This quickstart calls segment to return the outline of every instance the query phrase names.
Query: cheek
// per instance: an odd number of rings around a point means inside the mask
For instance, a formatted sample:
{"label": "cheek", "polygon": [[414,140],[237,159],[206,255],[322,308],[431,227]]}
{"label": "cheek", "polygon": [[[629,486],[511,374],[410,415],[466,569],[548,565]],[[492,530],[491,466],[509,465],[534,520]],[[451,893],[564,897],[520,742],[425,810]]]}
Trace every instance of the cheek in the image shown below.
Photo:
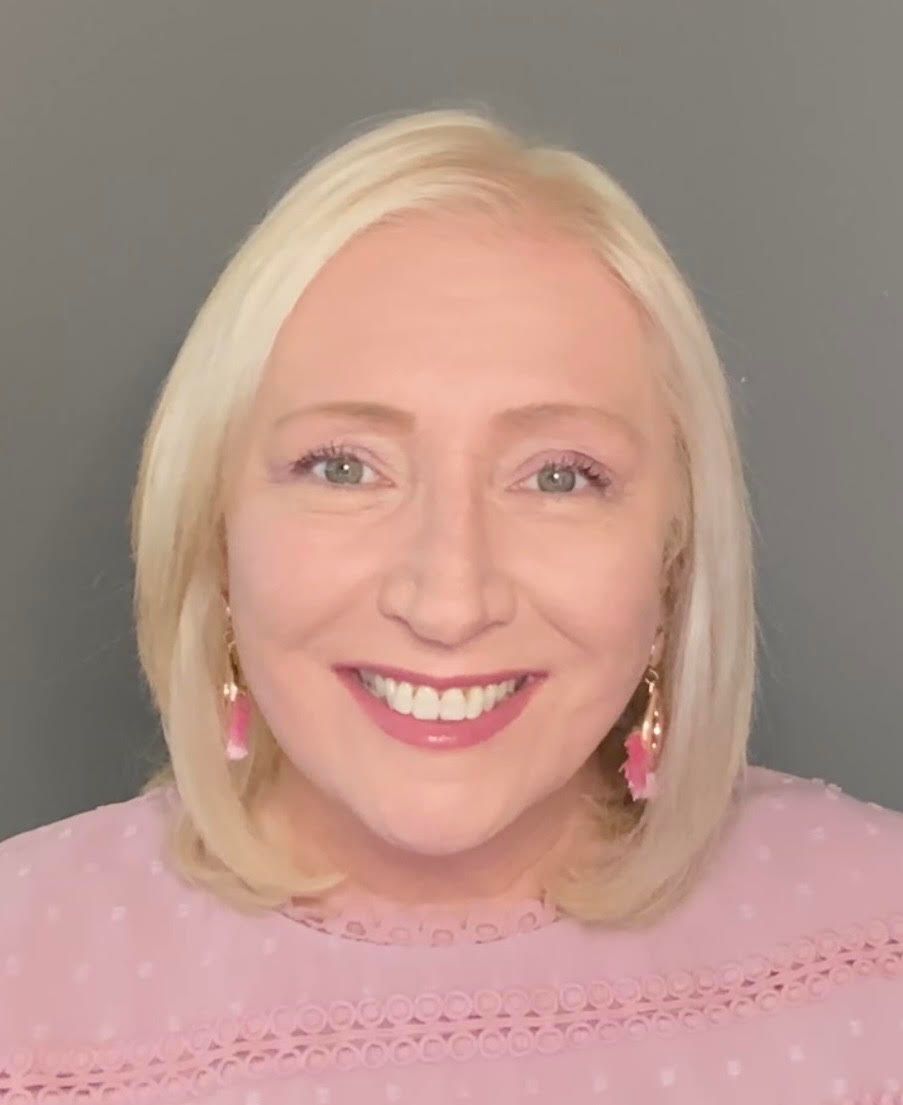
{"label": "cheek", "polygon": [[328,607],[331,595],[340,594],[345,582],[341,574],[342,558],[336,555],[331,543],[307,521],[303,524],[289,512],[268,508],[264,504],[245,506],[226,517],[226,535],[229,587],[234,612],[248,625],[253,623],[263,636],[296,636],[300,626],[318,619],[318,612]]}
{"label": "cheek", "polygon": [[577,549],[573,544],[566,550],[563,561],[557,564],[549,551],[542,587],[535,589],[545,604],[542,614],[546,623],[555,624],[573,652],[561,667],[569,675],[561,681],[555,710],[568,716],[566,746],[561,757],[572,766],[586,757],[619,719],[645,673],[661,619],[660,578],[661,552],[652,538],[610,532],[601,539],[596,533]]}
{"label": "cheek", "polygon": [[660,611],[661,571],[661,550],[657,537],[612,527],[608,532],[604,530],[571,535],[567,541],[533,551],[533,591],[543,597],[548,618],[559,623],[569,638],[582,645],[602,649],[613,642],[626,642],[633,638],[647,642],[645,647],[651,647]]}
{"label": "cheek", "polygon": [[621,638],[649,639],[646,645],[650,648],[660,611],[660,558],[641,548],[634,548],[629,550],[619,550],[603,557],[598,570],[581,589],[581,611],[591,632]]}
{"label": "cheek", "polygon": [[[274,736],[294,761],[298,756],[294,733],[316,734],[323,723],[323,703],[314,691],[320,686],[307,651],[319,628],[334,615],[333,590],[324,591],[323,580],[337,580],[322,544],[312,539],[309,526],[302,528],[288,512],[273,510],[273,504],[259,498],[240,503],[225,517],[229,593],[243,675]],[[311,740],[304,742],[310,751]]]}
{"label": "cheek", "polygon": [[662,614],[660,595],[659,558],[634,553],[630,556],[613,558],[594,584],[587,587],[584,593],[584,629],[595,643],[597,702],[609,725],[614,723],[623,711],[646,669]]}

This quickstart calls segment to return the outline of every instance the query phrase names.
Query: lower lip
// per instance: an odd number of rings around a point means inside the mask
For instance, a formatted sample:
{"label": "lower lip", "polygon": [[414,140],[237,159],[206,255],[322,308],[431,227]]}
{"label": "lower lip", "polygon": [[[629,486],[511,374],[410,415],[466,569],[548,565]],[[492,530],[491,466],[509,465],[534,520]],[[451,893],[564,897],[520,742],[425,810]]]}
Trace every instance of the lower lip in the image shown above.
{"label": "lower lip", "polygon": [[433,750],[455,750],[470,747],[487,741],[517,718],[525,708],[543,679],[530,677],[522,687],[499,705],[475,719],[464,719],[459,721],[421,720],[409,715],[399,714],[365,688],[354,670],[342,669],[336,672],[368,716],[389,736],[406,744]]}

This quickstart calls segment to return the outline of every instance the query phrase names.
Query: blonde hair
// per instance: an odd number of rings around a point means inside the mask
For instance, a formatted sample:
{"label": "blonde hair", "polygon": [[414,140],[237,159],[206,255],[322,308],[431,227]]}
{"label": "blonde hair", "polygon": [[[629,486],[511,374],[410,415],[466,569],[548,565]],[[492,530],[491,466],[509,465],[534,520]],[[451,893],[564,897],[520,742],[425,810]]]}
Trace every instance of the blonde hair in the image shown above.
{"label": "blonde hair", "polygon": [[330,151],[292,185],[239,246],[198,313],[165,381],[145,438],[132,508],[136,630],[140,659],[168,743],[169,761],[144,787],[174,784],[179,798],[171,827],[172,858],[181,875],[244,910],[273,908],[293,897],[314,897],[345,879],[343,873],[302,871],[266,815],[263,801],[283,754],[256,710],[247,759],[235,765],[224,758],[221,689],[225,674],[223,486],[231,436],[247,413],[277,330],[319,268],[359,231],[411,211],[474,210],[503,222],[538,209],[557,230],[584,240],[630,293],[666,354],[656,368],[675,430],[682,490],[664,560],[667,629],[660,669],[666,731],[655,801],[633,803],[616,768],[624,756],[623,737],[646,703],[642,684],[597,750],[599,791],[586,797],[594,828],[593,845],[548,874],[545,892],[561,910],[582,921],[636,926],[653,920],[688,892],[729,812],[733,792],[744,776],[756,676],[751,517],[725,376],[697,302],[650,223],[618,183],[597,165],[569,150],[532,144],[482,110],[437,109],[388,119]]}

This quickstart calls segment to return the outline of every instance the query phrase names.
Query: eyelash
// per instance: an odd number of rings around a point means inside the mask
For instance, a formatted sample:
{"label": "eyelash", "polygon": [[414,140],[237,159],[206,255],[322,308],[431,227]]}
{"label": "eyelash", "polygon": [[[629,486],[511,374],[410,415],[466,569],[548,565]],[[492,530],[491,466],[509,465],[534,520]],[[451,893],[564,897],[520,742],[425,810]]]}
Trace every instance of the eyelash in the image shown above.
{"label": "eyelash", "polygon": [[[574,453],[567,453],[554,460],[547,461],[542,467],[571,468],[585,476],[592,486],[602,494],[607,494],[613,481],[601,467],[591,460]],[[307,474],[314,465],[322,460],[334,459],[340,457],[366,463],[349,447],[337,442],[333,442],[306,453],[292,464],[290,469],[292,474],[298,476]],[[563,497],[570,497],[572,493],[566,493]]]}

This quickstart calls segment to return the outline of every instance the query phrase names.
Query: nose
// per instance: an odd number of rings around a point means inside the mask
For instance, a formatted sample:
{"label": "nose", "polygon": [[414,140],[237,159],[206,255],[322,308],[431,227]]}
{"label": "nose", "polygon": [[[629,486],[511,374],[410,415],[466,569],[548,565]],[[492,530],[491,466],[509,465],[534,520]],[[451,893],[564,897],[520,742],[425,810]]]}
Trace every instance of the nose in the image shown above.
{"label": "nose", "polygon": [[472,483],[446,481],[442,489],[421,487],[417,500],[408,504],[415,515],[406,531],[411,536],[401,542],[397,561],[382,583],[380,607],[384,615],[404,620],[416,636],[451,648],[458,647],[488,628],[509,622],[514,614],[514,588],[496,560],[498,543],[487,497]]}

